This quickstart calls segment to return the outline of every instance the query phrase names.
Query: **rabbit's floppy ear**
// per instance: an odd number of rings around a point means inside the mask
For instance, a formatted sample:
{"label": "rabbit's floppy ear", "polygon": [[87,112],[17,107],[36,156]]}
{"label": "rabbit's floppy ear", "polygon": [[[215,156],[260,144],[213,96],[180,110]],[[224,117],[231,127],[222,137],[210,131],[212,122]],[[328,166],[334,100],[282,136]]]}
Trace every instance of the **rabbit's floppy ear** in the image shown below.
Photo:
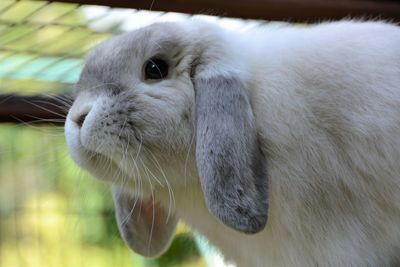
{"label": "rabbit's floppy ear", "polygon": [[237,230],[247,233],[257,233],[265,227],[268,215],[268,185],[265,160],[259,147],[254,117],[246,91],[245,83],[236,76],[226,73],[217,75],[206,75],[212,77],[194,77],[196,109],[196,161],[199,174],[208,209],[225,224]]}
{"label": "rabbit's floppy ear", "polygon": [[173,237],[177,223],[177,218],[171,213],[168,217],[168,212],[158,204],[154,202],[154,199],[142,199],[138,197],[135,197],[129,193],[124,191],[119,186],[113,186],[112,190],[116,211],[116,218],[121,235],[130,248],[134,251],[146,257],[155,257],[161,255],[169,246]]}

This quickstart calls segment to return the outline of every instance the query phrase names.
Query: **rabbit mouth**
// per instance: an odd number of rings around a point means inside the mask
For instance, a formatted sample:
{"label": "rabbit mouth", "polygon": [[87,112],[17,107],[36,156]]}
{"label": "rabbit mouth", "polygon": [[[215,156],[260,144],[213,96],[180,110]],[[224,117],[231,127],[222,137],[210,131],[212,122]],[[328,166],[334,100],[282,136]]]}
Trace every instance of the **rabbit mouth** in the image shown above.
{"label": "rabbit mouth", "polygon": [[143,169],[146,165],[144,157],[139,157],[139,152],[131,153],[124,151],[115,150],[115,153],[110,154],[100,151],[94,151],[85,147],[85,146],[81,144],[72,148],[76,152],[70,153],[75,155],[77,150],[80,158],[74,157],[75,161],[84,169],[88,171],[95,178],[110,184],[121,186],[132,192],[135,192],[135,195],[139,196],[152,191],[152,186],[145,183],[146,179],[142,179]]}
{"label": "rabbit mouth", "polygon": [[115,184],[120,185],[133,190],[137,192],[137,182],[132,176],[128,175],[128,171],[124,160],[118,160],[114,158],[109,157],[97,152],[88,150],[81,146],[81,154],[85,155],[83,160],[77,161],[78,165],[89,172],[92,176],[100,180],[111,184]]}

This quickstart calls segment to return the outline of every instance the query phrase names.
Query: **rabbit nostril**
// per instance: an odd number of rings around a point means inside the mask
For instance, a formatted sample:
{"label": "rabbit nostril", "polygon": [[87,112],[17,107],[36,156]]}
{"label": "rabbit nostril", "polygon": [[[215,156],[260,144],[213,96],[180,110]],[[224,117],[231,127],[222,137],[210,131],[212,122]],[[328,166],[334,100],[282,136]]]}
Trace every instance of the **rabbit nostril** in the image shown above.
{"label": "rabbit nostril", "polygon": [[85,113],[81,115],[76,119],[75,123],[76,122],[79,127],[83,127],[82,126],[85,120],[87,115],[89,114],[87,113]]}

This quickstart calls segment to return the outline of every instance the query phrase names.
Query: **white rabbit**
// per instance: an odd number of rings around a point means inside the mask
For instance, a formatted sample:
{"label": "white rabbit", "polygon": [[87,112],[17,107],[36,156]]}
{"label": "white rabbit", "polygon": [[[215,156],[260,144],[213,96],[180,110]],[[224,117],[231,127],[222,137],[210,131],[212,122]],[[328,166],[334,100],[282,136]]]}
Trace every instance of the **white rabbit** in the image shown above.
{"label": "white rabbit", "polygon": [[215,25],[195,20],[186,20],[178,23],[159,23],[109,39],[90,53],[78,84],[76,99],[68,115],[65,129],[68,147],[74,160],[94,176],[112,183],[117,217],[122,237],[134,251],[149,257],[160,255],[168,247],[178,219],[182,219],[220,249],[227,259],[241,266],[400,266],[400,27],[382,22],[341,21],[310,26],[261,27],[240,33],[224,30]]}

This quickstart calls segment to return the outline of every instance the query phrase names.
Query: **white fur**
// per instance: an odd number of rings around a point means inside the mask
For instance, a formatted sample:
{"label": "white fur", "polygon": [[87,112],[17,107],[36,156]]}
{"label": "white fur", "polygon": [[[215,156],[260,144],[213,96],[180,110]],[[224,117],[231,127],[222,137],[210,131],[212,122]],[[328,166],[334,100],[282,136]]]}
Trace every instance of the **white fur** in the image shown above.
{"label": "white fur", "polygon": [[[219,248],[226,258],[242,266],[391,266],[400,263],[400,27],[381,22],[363,22],[344,21],[307,27],[293,26],[278,28],[261,27],[241,34],[221,30],[214,25],[192,22],[165,25],[167,32],[175,26],[186,46],[183,51],[188,51],[199,44],[212,48],[208,58],[215,61],[215,68],[200,69],[204,76],[211,76],[216,72],[239,73],[248,84],[248,92],[268,167],[270,211],[266,228],[258,234],[248,235],[234,231],[217,220],[207,209],[197,175],[193,147],[193,124],[182,125],[171,119],[194,104],[193,89],[188,75],[173,73],[172,81],[164,81],[159,84],[146,84],[138,78],[130,78],[130,74],[139,76],[141,62],[152,54],[143,47],[144,55],[134,52],[131,61],[124,69],[130,70],[123,77],[136,91],[161,95],[173,103],[160,108],[157,123],[163,130],[166,139],[177,138],[176,142],[169,140],[152,151],[154,160],[148,155],[139,156],[144,163],[133,164],[139,145],[134,148],[119,143],[106,134],[99,138],[102,128],[91,126],[106,118],[99,113],[110,113],[110,95],[88,91],[78,92],[78,97],[69,114],[66,129],[66,135],[70,151],[77,163],[99,178],[113,182],[119,176],[136,194],[147,195],[152,190],[159,201],[175,211],[178,217],[206,237]],[[102,112],[90,112],[81,131],[73,121],[87,105]],[[114,55],[98,55],[119,46],[118,38],[97,49],[96,57],[108,58]],[[79,87],[92,87],[98,85],[87,80],[80,82]],[[172,186],[175,201],[171,203],[168,184]],[[124,155],[125,146],[129,151],[134,157]],[[152,136],[144,129],[143,136]],[[158,177],[159,183],[150,177]],[[152,142],[160,142],[157,137]],[[176,125],[169,128],[168,123]]]}

